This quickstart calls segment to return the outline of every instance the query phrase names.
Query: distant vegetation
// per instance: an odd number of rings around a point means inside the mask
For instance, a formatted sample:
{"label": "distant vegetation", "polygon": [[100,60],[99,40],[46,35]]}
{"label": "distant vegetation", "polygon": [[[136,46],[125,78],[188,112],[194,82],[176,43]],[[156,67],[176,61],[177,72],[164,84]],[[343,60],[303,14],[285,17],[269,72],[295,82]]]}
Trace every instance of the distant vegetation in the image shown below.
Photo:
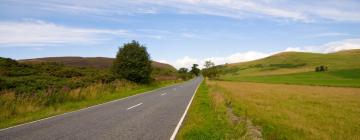
{"label": "distant vegetation", "polygon": [[[22,60],[18,61],[8,58],[0,58],[0,128],[37,119],[81,108],[123,97],[128,96],[177,82],[180,78],[175,68],[167,64],[150,61],[149,56],[143,48],[128,51],[116,61],[111,58],[92,58],[70,57],[61,57],[45,58]],[[120,64],[130,65],[130,67],[116,69],[116,73],[123,73],[115,76],[111,68],[114,61],[116,66],[119,66],[119,60],[125,62]],[[148,70],[140,70],[135,68],[144,68],[145,66]],[[133,62],[136,60],[140,60],[145,62]],[[144,57],[138,56],[145,53]],[[136,74],[142,74],[138,78]],[[137,84],[137,82],[147,84]],[[133,42],[127,45],[133,45]],[[123,75],[127,73],[130,75]],[[135,77],[135,79],[130,78]]]}
{"label": "distant vegetation", "polygon": [[192,76],[192,75],[187,68],[181,68],[178,70],[178,74],[181,79],[186,80],[191,78]]}

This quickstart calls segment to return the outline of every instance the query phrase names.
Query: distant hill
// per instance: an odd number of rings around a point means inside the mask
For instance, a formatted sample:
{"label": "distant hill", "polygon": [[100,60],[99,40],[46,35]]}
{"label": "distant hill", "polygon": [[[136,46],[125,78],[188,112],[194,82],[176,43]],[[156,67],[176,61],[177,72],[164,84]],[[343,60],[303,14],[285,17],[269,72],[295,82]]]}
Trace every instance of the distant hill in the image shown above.
{"label": "distant hill", "polygon": [[[318,53],[296,52],[285,52],[277,54],[264,58],[253,61],[229,64],[224,65],[221,69],[221,74],[220,79],[224,80],[239,81],[254,82],[277,83],[297,84],[316,85],[341,86],[360,87],[360,49],[353,50],[341,51],[340,52],[324,54]],[[315,68],[322,65],[328,67],[328,72],[315,72]]]}
{"label": "distant hill", "polygon": [[[100,57],[46,57],[42,58],[38,58],[30,59],[19,60],[20,62],[29,63],[37,63],[50,62],[54,62],[63,64],[67,66],[82,67],[101,68],[109,68],[111,67],[114,60],[114,58]],[[174,67],[168,64],[152,61],[152,66],[155,68],[163,68],[171,70],[176,70]]]}
{"label": "distant hill", "polygon": [[[19,62],[24,63],[30,63],[34,64],[35,63],[39,63],[54,62],[64,64],[65,66],[82,67],[94,68],[103,69],[107,69],[111,68],[112,64],[113,64],[114,58],[100,57],[46,57],[42,58],[38,58],[30,59],[19,60]],[[176,79],[176,68],[168,64],[152,61],[153,70],[152,74],[155,79],[158,80],[169,80]]]}

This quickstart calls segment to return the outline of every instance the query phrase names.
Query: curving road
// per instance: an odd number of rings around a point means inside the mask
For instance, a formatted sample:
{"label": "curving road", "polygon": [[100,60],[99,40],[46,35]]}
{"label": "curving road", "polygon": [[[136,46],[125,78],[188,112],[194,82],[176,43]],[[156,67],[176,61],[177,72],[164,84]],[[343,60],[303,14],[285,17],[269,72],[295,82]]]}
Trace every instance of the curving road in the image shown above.
{"label": "curving road", "polygon": [[6,129],[0,130],[0,140],[26,140],[30,139],[34,140],[73,139],[93,140],[118,139],[127,140],[138,139],[165,140],[170,139],[179,123],[197,88],[203,79],[201,76],[190,81],[180,84],[163,88],[153,91],[110,102],[100,105],[77,111],[60,115],[39,121],[25,124]]}

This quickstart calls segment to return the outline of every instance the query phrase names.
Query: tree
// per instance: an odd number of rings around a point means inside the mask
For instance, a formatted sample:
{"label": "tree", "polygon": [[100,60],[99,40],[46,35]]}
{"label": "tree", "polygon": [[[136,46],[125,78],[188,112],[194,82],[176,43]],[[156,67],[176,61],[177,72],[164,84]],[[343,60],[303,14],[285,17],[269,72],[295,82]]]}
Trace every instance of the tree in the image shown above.
{"label": "tree", "polygon": [[122,78],[138,83],[149,83],[151,80],[151,74],[152,70],[150,57],[144,45],[140,45],[138,41],[132,41],[131,43],[127,43],[120,47],[115,60],[113,64],[113,71],[114,75],[118,78]]}
{"label": "tree", "polygon": [[179,77],[184,80],[189,79],[191,76],[189,73],[187,68],[180,68],[178,71]]}
{"label": "tree", "polygon": [[208,60],[207,62],[206,60],[204,65],[206,69],[210,68],[215,66],[215,65],[212,61]]}
{"label": "tree", "polygon": [[219,71],[217,66],[215,66],[215,64],[209,60],[210,61],[206,61],[204,65],[205,68],[202,70],[202,74],[206,77],[210,78],[210,79],[214,78],[218,76],[218,71]]}
{"label": "tree", "polygon": [[188,73],[188,69],[186,68],[180,68],[178,71],[178,73],[184,74]]}
{"label": "tree", "polygon": [[198,67],[197,69],[198,65],[199,64],[193,64],[193,65],[190,72],[196,76],[199,76],[200,70]]}

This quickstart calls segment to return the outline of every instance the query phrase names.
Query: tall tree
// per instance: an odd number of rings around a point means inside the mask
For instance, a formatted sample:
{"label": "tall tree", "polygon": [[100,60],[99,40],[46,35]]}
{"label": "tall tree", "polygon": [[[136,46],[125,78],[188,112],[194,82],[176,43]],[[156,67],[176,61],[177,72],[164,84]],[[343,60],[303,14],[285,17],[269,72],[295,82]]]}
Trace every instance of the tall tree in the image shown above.
{"label": "tall tree", "polygon": [[193,64],[193,65],[190,72],[196,76],[199,76],[200,72],[200,69],[196,67],[198,67],[198,64]]}
{"label": "tall tree", "polygon": [[134,41],[125,44],[121,47],[120,47],[115,60],[113,64],[113,71],[115,76],[119,78],[123,78],[137,83],[149,83],[151,80],[151,74],[152,70],[150,56],[147,51],[145,46],[144,45],[140,45],[138,41]]}

